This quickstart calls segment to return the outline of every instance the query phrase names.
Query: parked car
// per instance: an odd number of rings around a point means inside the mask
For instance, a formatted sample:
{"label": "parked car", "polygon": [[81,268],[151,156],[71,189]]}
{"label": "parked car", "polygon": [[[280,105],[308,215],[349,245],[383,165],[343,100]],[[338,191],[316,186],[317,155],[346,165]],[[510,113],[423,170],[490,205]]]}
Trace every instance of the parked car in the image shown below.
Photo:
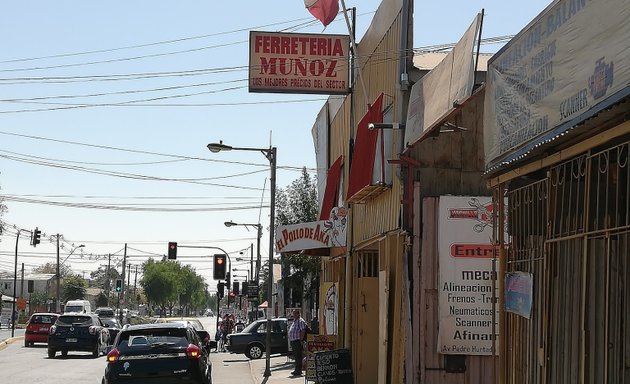
{"label": "parked car", "polygon": [[109,341],[109,332],[99,317],[93,314],[70,313],[59,316],[54,325],[50,327],[48,338],[48,358],[54,358],[57,351],[61,352],[62,356],[66,356],[69,351],[85,351],[92,352],[93,356],[96,357],[105,352]]}
{"label": "parked car", "polygon": [[50,327],[55,323],[59,315],[54,313],[33,313],[26,324],[24,339],[24,346],[27,347],[33,346],[34,343],[48,343],[48,336]]}
{"label": "parked car", "polygon": [[[227,339],[225,347],[230,353],[244,353],[249,359],[257,359],[262,357],[266,350],[266,341],[267,319],[261,319],[250,324],[240,332],[227,335]],[[288,353],[287,318],[276,318],[272,319],[271,340],[271,353]]]}
{"label": "parked car", "polygon": [[212,380],[212,367],[209,357],[210,346],[203,346],[197,330],[188,324],[180,323],[154,323],[126,326],[118,335],[112,349],[107,355],[107,361],[102,384],[108,384],[138,382],[149,383],[184,382],[210,384]]}
{"label": "parked car", "polygon": [[114,318],[115,314],[113,309],[109,307],[99,307],[93,312],[102,319],[105,318]]}
{"label": "parked car", "polygon": [[171,322],[188,323],[192,325],[196,330],[204,330],[204,327],[200,321],[200,320],[194,317],[166,317],[162,318],[158,318],[156,319],[156,323],[167,323]]}
{"label": "parked car", "polygon": [[112,317],[113,318],[107,318],[109,317],[103,318],[102,317],[100,318],[104,325],[107,329],[109,333],[109,343],[110,345],[114,343],[115,338],[122,328],[122,326],[118,320]]}

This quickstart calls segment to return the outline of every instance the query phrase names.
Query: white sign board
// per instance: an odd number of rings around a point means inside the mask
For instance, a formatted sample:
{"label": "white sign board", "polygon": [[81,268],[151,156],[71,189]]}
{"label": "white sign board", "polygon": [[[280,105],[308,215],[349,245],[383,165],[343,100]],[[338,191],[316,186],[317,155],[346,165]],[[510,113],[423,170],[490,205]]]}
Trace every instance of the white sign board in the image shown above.
{"label": "white sign board", "polygon": [[330,219],[306,223],[278,226],[275,233],[275,238],[276,252],[281,253],[286,252],[299,251],[309,249],[326,248],[346,246],[347,209],[343,207],[336,207],[331,210]]}
{"label": "white sign board", "polygon": [[[492,272],[493,247],[491,243],[492,233],[492,217],[493,205],[490,197],[441,196],[439,202],[438,237],[439,269],[439,318],[438,353],[468,355],[492,355],[492,340],[499,335],[492,333],[492,305],[493,299],[492,284],[497,275]],[[496,329],[498,333],[498,316]]]}
{"label": "white sign board", "polygon": [[556,2],[534,20],[489,61],[484,116],[484,139],[486,159],[486,168],[490,170],[526,154],[537,146],[553,139],[593,114],[630,93],[630,61],[627,56],[630,37],[630,7],[627,0],[561,0]]}

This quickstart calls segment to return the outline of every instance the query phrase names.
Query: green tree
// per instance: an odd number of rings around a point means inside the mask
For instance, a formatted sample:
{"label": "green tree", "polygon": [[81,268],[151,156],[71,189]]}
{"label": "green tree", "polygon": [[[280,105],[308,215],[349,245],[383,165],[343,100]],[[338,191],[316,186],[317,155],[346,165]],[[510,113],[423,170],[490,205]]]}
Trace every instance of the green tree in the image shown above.
{"label": "green tree", "polygon": [[109,268],[109,276],[108,278],[107,267],[99,267],[98,269],[90,273],[90,285],[96,287],[103,289],[107,289],[109,286],[111,291],[114,284],[115,280],[121,278],[119,272],[114,268]]}
{"label": "green tree", "polygon": [[[286,190],[279,189],[276,196],[277,202],[276,211],[277,225],[287,225],[317,221],[319,212],[317,196],[317,188],[315,180],[307,173],[306,168],[303,168],[301,177],[293,181]],[[309,298],[315,297],[319,284],[320,258],[296,253],[284,253],[281,258],[283,283],[285,293],[284,297],[288,299],[287,292],[293,292],[294,300],[300,301],[302,297]]]}
{"label": "green tree", "polygon": [[65,301],[69,300],[82,299],[86,298],[87,288],[87,284],[85,280],[79,275],[72,275],[64,277],[62,288],[62,299]]}
{"label": "green tree", "polygon": [[108,306],[108,299],[106,295],[102,292],[100,292],[97,296],[95,300],[95,304],[96,308],[100,307],[104,307]]}

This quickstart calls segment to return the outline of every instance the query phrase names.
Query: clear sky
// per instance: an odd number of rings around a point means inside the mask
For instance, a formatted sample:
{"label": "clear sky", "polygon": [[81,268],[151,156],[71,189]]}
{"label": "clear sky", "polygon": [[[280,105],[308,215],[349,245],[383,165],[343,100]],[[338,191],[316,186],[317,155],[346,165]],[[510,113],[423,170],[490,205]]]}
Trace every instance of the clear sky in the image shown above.
{"label": "clear sky", "polygon": [[[342,14],[326,29],[307,12],[301,0],[265,2],[111,0],[106,2],[25,0],[4,3],[0,15],[0,191],[9,210],[2,218],[10,228],[0,239],[0,271],[12,271],[17,229],[31,230],[38,226],[46,235],[35,249],[29,245],[28,233],[21,233],[18,264],[25,263],[25,270],[56,260],[56,248],[50,241],[59,233],[63,238],[62,260],[76,246],[84,244],[66,260],[75,272],[86,274],[107,262],[107,254],[113,254],[112,265],[122,260],[124,244],[128,244],[129,264],[139,265],[150,256],[166,254],[168,241],[177,241],[180,245],[220,247],[230,254],[235,267],[249,269],[249,262],[238,266],[239,250],[248,261],[250,244],[256,244],[256,229],[242,226],[226,228],[223,222],[261,223],[264,227],[261,249],[263,261],[269,258],[269,163],[262,153],[236,151],[214,154],[207,150],[206,143],[220,141],[236,147],[268,148],[270,144],[277,147],[278,187],[284,188],[300,176],[300,169],[307,166],[314,178],[315,157],[311,129],[326,95],[250,94],[247,89],[248,42],[249,30],[315,33],[348,33]],[[447,0],[431,2],[415,1],[414,48],[455,43],[481,9],[485,9],[483,38],[516,34],[551,2],[547,0],[522,2],[467,0]],[[211,283],[211,256],[219,250],[179,248],[180,261],[191,264]],[[346,6],[357,8],[357,36],[361,38],[380,2],[376,0],[346,1]],[[483,45],[482,52],[496,52],[501,46]]]}

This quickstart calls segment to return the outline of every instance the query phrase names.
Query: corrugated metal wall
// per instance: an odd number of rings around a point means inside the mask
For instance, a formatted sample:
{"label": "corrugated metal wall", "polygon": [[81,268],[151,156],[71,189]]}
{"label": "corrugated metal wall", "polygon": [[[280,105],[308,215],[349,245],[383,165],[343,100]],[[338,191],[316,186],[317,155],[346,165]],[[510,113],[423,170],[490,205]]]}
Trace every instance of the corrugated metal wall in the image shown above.
{"label": "corrugated metal wall", "polygon": [[596,148],[584,148],[584,152],[567,161],[537,170],[512,180],[508,192],[508,218],[505,224],[508,234],[507,271],[523,271],[532,273],[534,285],[532,314],[530,320],[507,312],[502,329],[505,339],[505,370],[507,383],[523,384],[588,383],[630,383],[630,246],[630,136],[616,138],[606,146]]}

